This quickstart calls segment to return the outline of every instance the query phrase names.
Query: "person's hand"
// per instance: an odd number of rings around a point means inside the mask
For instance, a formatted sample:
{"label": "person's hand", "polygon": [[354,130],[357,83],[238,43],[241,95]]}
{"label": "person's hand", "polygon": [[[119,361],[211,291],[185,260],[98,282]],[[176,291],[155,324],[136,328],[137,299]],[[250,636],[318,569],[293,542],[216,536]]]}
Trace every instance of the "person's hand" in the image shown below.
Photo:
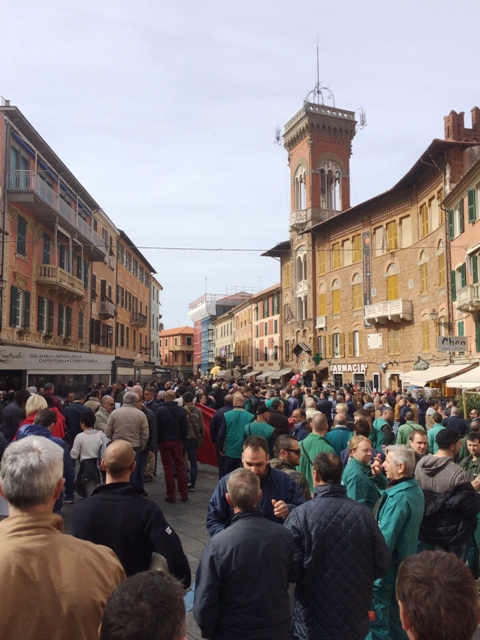
{"label": "person's hand", "polygon": [[371,469],[373,476],[377,476],[382,473],[382,466],[381,455],[379,454],[378,453],[374,460],[371,464]]}
{"label": "person's hand", "polygon": [[289,512],[287,504],[283,501],[282,500],[278,501],[274,499],[272,499],[272,504],[274,508],[274,513],[275,517],[280,518],[285,518],[287,517]]}
{"label": "person's hand", "polygon": [[480,476],[477,476],[471,483],[474,488],[474,489],[478,491],[480,488]]}

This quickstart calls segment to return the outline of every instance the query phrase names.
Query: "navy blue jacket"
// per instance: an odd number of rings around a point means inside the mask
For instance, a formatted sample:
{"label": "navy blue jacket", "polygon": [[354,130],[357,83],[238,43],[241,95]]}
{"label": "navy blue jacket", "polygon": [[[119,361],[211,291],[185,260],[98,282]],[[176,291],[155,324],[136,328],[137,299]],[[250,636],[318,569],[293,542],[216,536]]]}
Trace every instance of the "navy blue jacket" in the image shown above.
{"label": "navy blue jacket", "polygon": [[[272,499],[278,501],[283,500],[288,506],[290,511],[299,505],[304,503],[305,499],[301,494],[297,484],[285,472],[272,468],[268,465],[266,475],[260,479],[260,486],[262,494],[258,507],[262,509],[267,519],[282,524],[284,519],[274,517]],[[211,536],[223,530],[233,515],[233,510],[229,505],[225,496],[227,492],[227,481],[230,474],[226,474],[219,482],[209,502],[207,517],[207,529]]]}
{"label": "navy blue jacket", "polygon": [[188,422],[186,410],[178,405],[175,401],[169,401],[159,406],[156,414],[158,438],[158,442],[167,441],[173,441],[186,440],[188,432]]}
{"label": "navy blue jacket", "polygon": [[369,630],[368,612],[371,602],[374,581],[385,574],[390,564],[390,553],[377,524],[369,509],[346,496],[346,488],[340,485],[322,485],[316,487],[314,498],[291,512],[284,525],[293,533],[295,547],[294,578],[296,582],[292,632],[294,640],[364,640]]}

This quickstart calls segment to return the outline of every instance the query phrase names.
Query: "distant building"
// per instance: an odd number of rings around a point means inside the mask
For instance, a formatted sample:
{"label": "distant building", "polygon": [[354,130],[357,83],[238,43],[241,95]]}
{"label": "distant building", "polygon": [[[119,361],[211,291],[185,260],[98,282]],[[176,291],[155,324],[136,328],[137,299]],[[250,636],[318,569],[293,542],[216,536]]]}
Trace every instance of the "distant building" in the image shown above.
{"label": "distant building", "polygon": [[181,377],[189,376],[193,375],[193,353],[194,349],[193,342],[194,328],[187,326],[184,326],[173,329],[163,330],[159,332],[159,343],[160,363],[161,367],[170,371],[171,375]]}

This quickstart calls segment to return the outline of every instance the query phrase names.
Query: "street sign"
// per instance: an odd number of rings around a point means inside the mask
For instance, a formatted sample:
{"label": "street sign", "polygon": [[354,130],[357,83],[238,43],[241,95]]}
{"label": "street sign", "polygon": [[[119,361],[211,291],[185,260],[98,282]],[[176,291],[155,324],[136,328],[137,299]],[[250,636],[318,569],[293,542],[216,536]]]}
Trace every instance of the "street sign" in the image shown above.
{"label": "street sign", "polygon": [[437,336],[437,347],[438,351],[443,352],[462,352],[469,351],[469,337],[463,336]]}

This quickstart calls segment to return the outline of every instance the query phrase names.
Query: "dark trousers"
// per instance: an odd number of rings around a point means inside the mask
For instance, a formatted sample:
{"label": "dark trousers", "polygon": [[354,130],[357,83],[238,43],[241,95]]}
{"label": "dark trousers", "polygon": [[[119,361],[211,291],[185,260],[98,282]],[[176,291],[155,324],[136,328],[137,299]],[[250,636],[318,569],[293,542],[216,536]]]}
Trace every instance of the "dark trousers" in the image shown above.
{"label": "dark trousers", "polygon": [[193,489],[196,483],[198,471],[197,462],[197,444],[196,439],[187,439],[184,444],[184,453],[187,454],[190,465],[190,483]]}
{"label": "dark trousers", "polygon": [[187,483],[183,459],[183,441],[180,440],[176,441],[163,441],[159,443],[159,450],[164,471],[166,487],[167,498],[172,501],[176,500],[175,481],[173,470],[173,463],[175,466],[177,477],[178,489],[182,498],[188,498],[188,492]]}
{"label": "dark trousers", "polygon": [[234,458],[227,456],[225,456],[225,475],[229,473],[242,466],[242,463],[241,459]]}

